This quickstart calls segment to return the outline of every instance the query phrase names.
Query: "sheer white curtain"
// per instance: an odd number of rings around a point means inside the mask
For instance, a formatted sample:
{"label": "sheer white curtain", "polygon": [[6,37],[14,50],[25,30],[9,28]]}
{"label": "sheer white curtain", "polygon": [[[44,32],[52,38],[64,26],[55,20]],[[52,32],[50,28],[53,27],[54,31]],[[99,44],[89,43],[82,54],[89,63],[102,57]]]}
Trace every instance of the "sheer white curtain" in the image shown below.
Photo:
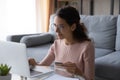
{"label": "sheer white curtain", "polygon": [[23,34],[36,33],[37,29],[36,31],[36,4],[35,2],[37,1],[33,0],[0,0],[0,40],[6,40],[6,36],[16,34]]}

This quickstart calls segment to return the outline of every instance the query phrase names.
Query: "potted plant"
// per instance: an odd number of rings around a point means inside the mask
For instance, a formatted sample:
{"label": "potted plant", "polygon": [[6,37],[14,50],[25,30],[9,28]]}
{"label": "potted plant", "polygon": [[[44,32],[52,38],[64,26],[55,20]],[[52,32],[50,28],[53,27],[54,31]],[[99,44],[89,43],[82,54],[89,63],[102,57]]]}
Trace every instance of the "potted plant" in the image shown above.
{"label": "potted plant", "polygon": [[0,80],[11,80],[11,74],[9,72],[11,68],[12,67],[10,67],[6,64],[0,64]]}

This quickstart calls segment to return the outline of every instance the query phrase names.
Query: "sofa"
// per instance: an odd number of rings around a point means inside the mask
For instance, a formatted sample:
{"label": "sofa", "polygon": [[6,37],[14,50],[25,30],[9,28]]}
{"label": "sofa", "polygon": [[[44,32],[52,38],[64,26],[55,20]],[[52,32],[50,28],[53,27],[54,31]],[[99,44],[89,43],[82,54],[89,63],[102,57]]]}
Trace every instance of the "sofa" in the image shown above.
{"label": "sofa", "polygon": [[[80,15],[81,19],[81,22],[84,23],[84,24],[88,30],[88,36],[94,41],[95,49],[95,73],[96,79],[94,80],[120,80],[120,16],[118,15],[93,15],[95,16],[87,15]],[[49,48],[54,41],[56,36],[54,30],[53,26],[51,24],[53,23],[54,17],[56,15],[51,15],[50,19],[49,32],[43,33],[32,34],[14,35],[10,35],[7,37],[7,41],[12,41],[16,42],[25,43],[27,47],[27,56],[30,57],[35,58],[35,60],[39,62],[41,60],[42,60],[47,53]]]}

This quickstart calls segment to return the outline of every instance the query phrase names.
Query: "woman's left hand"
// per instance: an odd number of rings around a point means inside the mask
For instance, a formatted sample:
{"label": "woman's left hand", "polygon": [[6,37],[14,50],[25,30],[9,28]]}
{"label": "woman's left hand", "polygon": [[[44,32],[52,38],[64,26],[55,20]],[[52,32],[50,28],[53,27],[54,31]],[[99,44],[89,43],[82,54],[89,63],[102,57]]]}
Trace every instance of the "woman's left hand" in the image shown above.
{"label": "woman's left hand", "polygon": [[77,75],[83,76],[83,74],[80,69],[79,70],[75,63],[69,62],[67,62],[63,64],[65,66],[63,67],[67,69],[66,70],[70,73]]}

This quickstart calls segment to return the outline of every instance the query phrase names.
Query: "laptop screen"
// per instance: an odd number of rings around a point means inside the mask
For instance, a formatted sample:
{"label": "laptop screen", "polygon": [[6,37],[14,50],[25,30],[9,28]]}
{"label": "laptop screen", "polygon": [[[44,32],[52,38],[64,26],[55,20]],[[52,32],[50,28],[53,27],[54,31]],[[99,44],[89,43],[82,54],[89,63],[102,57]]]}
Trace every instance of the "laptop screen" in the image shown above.
{"label": "laptop screen", "polygon": [[22,76],[29,77],[30,75],[30,73],[28,61],[26,52],[26,48],[25,44],[21,43],[11,42],[4,41],[0,41],[0,64],[6,64],[10,66],[11,66],[11,68],[10,73],[15,74],[21,75]]}

